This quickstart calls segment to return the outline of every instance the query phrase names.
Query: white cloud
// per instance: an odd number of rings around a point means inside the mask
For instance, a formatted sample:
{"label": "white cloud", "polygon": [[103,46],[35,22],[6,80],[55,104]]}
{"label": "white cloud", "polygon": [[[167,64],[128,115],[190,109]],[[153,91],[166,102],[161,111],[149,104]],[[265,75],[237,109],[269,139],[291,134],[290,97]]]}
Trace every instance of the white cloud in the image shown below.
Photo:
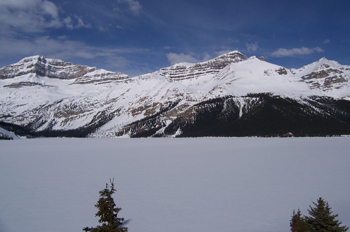
{"label": "white cloud", "polygon": [[259,47],[257,43],[258,42],[252,43],[251,44],[247,43],[246,42],[246,47],[249,53],[250,52],[255,52]]}
{"label": "white cloud", "polygon": [[203,59],[201,60],[206,61],[212,58],[211,57],[206,51],[204,54],[203,52]]}
{"label": "white cloud", "polygon": [[76,28],[82,28],[80,27],[87,28],[91,28],[91,24],[85,23],[82,18],[81,18],[77,16],[74,17],[78,20],[78,26],[77,24]]}
{"label": "white cloud", "polygon": [[296,55],[308,55],[316,52],[320,53],[325,51],[323,49],[318,47],[314,48],[300,47],[302,48],[294,48],[290,49],[280,48],[272,53],[271,55],[275,57],[293,56]]}
{"label": "white cloud", "polygon": [[[184,62],[191,63],[197,63],[202,61],[206,61],[212,58],[211,57],[207,52],[205,52],[200,55],[195,57],[194,54],[186,54],[182,53],[178,54],[174,53],[169,53],[167,54],[167,58],[171,65],[178,63]],[[196,57],[201,57],[201,59],[197,59]]]}
{"label": "white cloud", "polygon": [[19,55],[23,57],[33,55],[42,55],[49,56],[55,58],[62,58],[62,59],[74,57],[84,58],[87,59],[95,57],[93,48],[88,46],[83,43],[70,40],[68,40],[64,37],[59,37],[58,39],[52,38],[48,36],[42,36],[44,37],[39,37],[32,40],[24,39],[18,39],[10,38],[1,40],[0,43],[1,54],[0,57],[13,56]]}
{"label": "white cloud", "polygon": [[77,16],[74,16],[77,22],[77,24],[75,25],[73,25],[73,21],[71,17],[69,16],[64,19],[63,20],[63,21],[68,29],[73,30],[73,29],[82,28],[90,28],[91,26],[91,25],[84,22],[83,19]]}
{"label": "white cloud", "polygon": [[178,63],[185,62],[191,63],[195,63],[199,61],[191,55],[186,54],[182,53],[178,54],[174,53],[168,53],[167,56],[167,58],[171,65]]}
{"label": "white cloud", "polygon": [[54,38],[47,36],[43,36],[31,40],[27,39],[21,39],[9,38],[0,40],[0,58],[17,57],[20,59],[27,56],[38,55],[43,55],[48,58],[55,58],[70,61],[74,59],[103,59],[103,63],[111,67],[125,67],[130,64],[131,61],[127,58],[128,54],[137,54],[135,53],[143,54],[148,51],[147,49],[127,48],[121,48],[123,49],[116,48],[91,46],[81,42],[70,40],[65,36],[61,36]]}
{"label": "white cloud", "polygon": [[61,36],[56,37],[60,40],[65,40],[69,38],[65,35]]}
{"label": "white cloud", "polygon": [[106,61],[109,66],[115,67],[119,68],[127,66],[129,64],[129,60],[126,59],[126,58],[119,56],[108,56],[108,60]]}
{"label": "white cloud", "polygon": [[329,39],[326,39],[323,43],[323,44],[327,44],[331,42]]}
{"label": "white cloud", "polygon": [[105,32],[106,31],[108,30],[106,28],[102,26],[98,26],[97,28],[101,31]]}
{"label": "white cloud", "polygon": [[63,26],[59,19],[59,11],[56,5],[52,2],[45,0],[19,0],[5,1],[1,0],[0,3],[0,25],[4,28],[14,28],[19,31],[30,32],[39,32],[47,28],[51,28]]}
{"label": "white cloud", "polygon": [[129,6],[129,10],[135,14],[136,15],[138,15],[139,14],[141,9],[142,9],[142,7],[138,1],[132,0],[118,0],[118,3],[127,3]]}
{"label": "white cloud", "polygon": [[57,6],[53,3],[49,1],[44,0],[41,4],[41,7],[46,14],[51,16],[51,18],[56,19],[60,18],[59,17],[58,10]]}
{"label": "white cloud", "polygon": [[220,55],[226,54],[232,52],[232,50],[223,50],[219,51],[215,52],[215,54],[218,56],[222,56]]}
{"label": "white cloud", "polygon": [[76,23],[77,24],[73,24],[73,19],[69,16],[61,21],[59,14],[59,10],[57,6],[53,2],[46,0],[0,0],[0,26],[4,32],[0,33],[3,34],[16,32],[33,33],[42,32],[49,28],[57,28],[61,27],[65,25],[68,29],[85,28],[91,27],[91,25],[84,22],[79,16],[74,16]]}
{"label": "white cloud", "polygon": [[37,4],[42,2],[42,0],[3,0],[1,1],[0,2],[0,6],[3,8],[20,9],[24,9],[31,8],[37,5]]}
{"label": "white cloud", "polygon": [[63,21],[68,29],[74,29],[74,26],[72,24],[72,20],[70,16],[69,16],[65,18],[64,17]]}

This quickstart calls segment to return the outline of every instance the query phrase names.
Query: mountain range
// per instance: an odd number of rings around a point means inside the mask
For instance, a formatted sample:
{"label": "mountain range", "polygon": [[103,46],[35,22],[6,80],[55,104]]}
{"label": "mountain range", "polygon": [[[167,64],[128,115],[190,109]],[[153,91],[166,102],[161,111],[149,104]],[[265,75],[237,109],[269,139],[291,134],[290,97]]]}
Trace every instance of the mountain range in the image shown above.
{"label": "mountain range", "polygon": [[17,63],[2,67],[0,71],[0,127],[21,136],[34,137],[190,137],[217,136],[282,136],[286,135],[303,136],[321,136],[350,134],[350,67],[324,58],[298,69],[290,69],[267,62],[263,57],[247,57],[238,51],[233,51],[205,62],[195,63],[180,63],[149,73],[131,78],[121,72],[112,72],[82,65],[76,65],[56,59],[49,59],[42,56],[27,57]]}

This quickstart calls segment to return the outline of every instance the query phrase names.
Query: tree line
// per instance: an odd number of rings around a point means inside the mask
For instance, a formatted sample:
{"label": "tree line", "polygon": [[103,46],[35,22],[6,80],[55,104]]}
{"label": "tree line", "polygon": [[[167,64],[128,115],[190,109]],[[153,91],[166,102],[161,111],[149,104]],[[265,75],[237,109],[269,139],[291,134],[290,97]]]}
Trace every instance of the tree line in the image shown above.
{"label": "tree line", "polygon": [[[313,206],[310,205],[308,210],[309,216],[302,215],[299,208],[296,213],[294,209],[290,224],[290,228],[291,232],[344,232],[348,231],[349,227],[340,225],[343,223],[337,220],[338,214],[333,214],[332,210],[327,201],[320,197],[317,202],[313,202]],[[122,218],[118,218],[118,214],[121,209],[117,207],[112,196],[116,191],[114,187],[114,180],[110,180],[110,186],[106,183],[105,189],[99,191],[100,196],[98,202],[94,205],[98,210],[95,216],[100,218],[98,222],[103,224],[93,227],[87,227],[83,228],[83,231],[88,232],[128,232],[128,228],[124,226],[127,222]]]}
{"label": "tree line", "polygon": [[350,227],[340,225],[343,223],[337,220],[338,214],[333,214],[329,205],[327,201],[320,197],[317,201],[317,203],[313,202],[313,206],[310,205],[308,210],[309,216],[302,215],[299,208],[297,212],[293,211],[292,217],[290,221],[290,226],[291,232],[346,232]]}

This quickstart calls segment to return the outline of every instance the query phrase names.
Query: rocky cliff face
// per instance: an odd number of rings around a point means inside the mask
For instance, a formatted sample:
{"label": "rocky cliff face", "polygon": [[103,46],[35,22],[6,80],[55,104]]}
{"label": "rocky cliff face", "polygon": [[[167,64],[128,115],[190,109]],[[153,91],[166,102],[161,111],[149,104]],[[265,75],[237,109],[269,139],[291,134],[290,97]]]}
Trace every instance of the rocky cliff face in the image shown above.
{"label": "rocky cliff face", "polygon": [[196,64],[179,64],[151,73],[129,79],[125,74],[106,71],[38,56],[26,58],[15,64],[3,67],[0,71],[0,126],[5,129],[32,136],[104,137],[145,137],[242,136],[279,136],[291,131],[296,136],[313,135],[327,135],[350,134],[350,66],[341,65],[334,61],[322,59],[299,69],[289,69],[269,63],[262,58],[248,57],[235,51],[210,60]]}
{"label": "rocky cliff face", "polygon": [[[311,89],[321,89],[325,90],[340,89],[344,86],[347,86],[349,81],[349,76],[350,66],[342,66],[337,63],[338,62],[330,61],[324,58],[323,58],[316,62],[317,66],[311,70],[301,77],[302,81],[308,83]],[[306,69],[308,68],[306,65]],[[303,72],[303,70],[300,71]]]}
{"label": "rocky cliff face", "polygon": [[190,78],[199,77],[212,74],[216,74],[218,73],[229,64],[235,63],[248,59],[244,55],[237,51],[233,51],[233,52],[226,54],[220,56],[211,60],[205,62],[194,64],[184,63],[176,64],[170,67],[161,69],[156,73],[163,76],[168,77],[175,80],[190,79]]}
{"label": "rocky cliff face", "polygon": [[[91,82],[91,79],[103,79],[109,75],[110,79],[117,78],[127,78],[127,75],[119,73],[114,73],[103,70],[103,72],[96,72],[96,68],[80,65],[74,65],[71,63],[55,59],[47,59],[42,56],[34,56],[25,58],[17,63],[12,65],[6,66],[0,69],[0,79],[6,79],[13,78],[26,75],[27,74],[32,74],[36,76],[43,76],[51,78],[55,78],[65,80],[77,79],[78,78],[86,80],[89,76]],[[81,78],[85,76],[86,74],[86,78]]]}

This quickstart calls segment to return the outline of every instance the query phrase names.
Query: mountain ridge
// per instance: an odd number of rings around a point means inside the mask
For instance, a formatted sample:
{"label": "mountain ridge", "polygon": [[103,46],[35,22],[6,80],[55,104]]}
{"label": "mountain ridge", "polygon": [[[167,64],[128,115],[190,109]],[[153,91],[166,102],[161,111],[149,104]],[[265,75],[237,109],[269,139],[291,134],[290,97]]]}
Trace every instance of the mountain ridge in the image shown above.
{"label": "mountain ridge", "polygon": [[[39,56],[26,57],[17,63],[0,68],[0,122],[5,125],[9,124],[19,126],[37,136],[98,137],[151,137],[234,136],[277,136],[290,131],[299,136],[311,135],[350,134],[350,111],[348,107],[350,96],[350,66],[344,65],[322,58],[315,62],[298,69],[290,69],[267,62],[264,58],[247,57],[236,50],[207,61],[193,64],[187,63],[174,64],[154,72],[130,78],[125,74],[103,70]],[[300,124],[306,126],[309,119],[306,115],[325,125],[333,125],[323,129],[312,123],[313,127],[304,131],[292,121],[298,117]],[[268,108],[284,120],[274,117],[280,129],[268,123]],[[298,111],[300,115],[286,116],[286,112],[293,114],[291,110]],[[250,125],[258,125],[254,131]],[[249,125],[243,120],[250,121]],[[327,123],[330,118],[332,123]]]}

